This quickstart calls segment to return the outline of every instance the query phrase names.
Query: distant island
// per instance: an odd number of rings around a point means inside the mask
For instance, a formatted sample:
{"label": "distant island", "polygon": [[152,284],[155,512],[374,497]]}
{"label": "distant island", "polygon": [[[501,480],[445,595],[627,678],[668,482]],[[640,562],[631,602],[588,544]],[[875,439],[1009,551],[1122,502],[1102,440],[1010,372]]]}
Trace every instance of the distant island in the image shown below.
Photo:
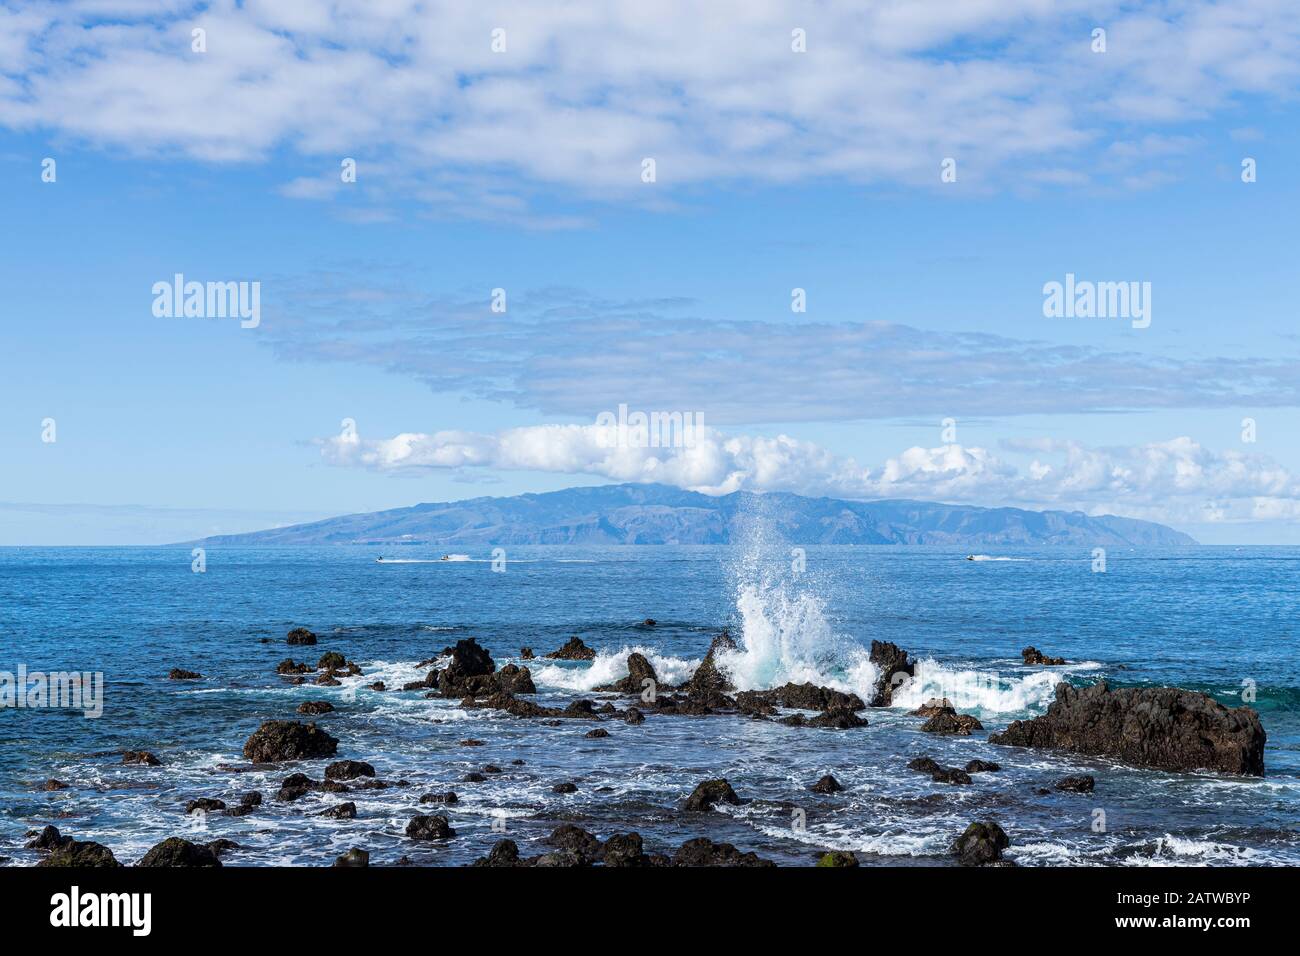
{"label": "distant island", "polygon": [[188,543],[210,546],[423,545],[439,546],[728,544],[739,540],[756,517],[767,522],[791,544],[946,545],[973,547],[1028,545],[1111,546],[1184,546],[1198,543],[1189,536],[1157,523],[1108,515],[953,505],[906,500],[853,501],[776,492],[763,494],[744,492],[712,496],[662,485],[629,483],[505,497],[486,497],[345,516],[256,532],[211,537]]}

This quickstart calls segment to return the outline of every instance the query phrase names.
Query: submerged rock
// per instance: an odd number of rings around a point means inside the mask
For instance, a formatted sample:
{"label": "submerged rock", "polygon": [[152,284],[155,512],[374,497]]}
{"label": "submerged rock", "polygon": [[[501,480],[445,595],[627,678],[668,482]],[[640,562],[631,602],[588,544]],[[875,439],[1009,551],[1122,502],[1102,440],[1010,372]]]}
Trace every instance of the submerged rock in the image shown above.
{"label": "submerged rock", "polygon": [[873,707],[891,706],[894,691],[914,675],[915,664],[909,661],[907,652],[892,643],[872,640],[870,650],[869,658],[879,671],[880,675],[873,690],[872,698],[868,704]]}
{"label": "submerged rock", "polygon": [[187,670],[179,668],[174,668],[169,671],[168,680],[197,680],[202,679],[203,675],[197,672]]}
{"label": "submerged rock", "polygon": [[688,797],[684,808],[689,811],[711,811],[717,803],[722,802],[732,805],[739,805],[743,803],[726,779],[714,779],[701,782]]}
{"label": "submerged rock", "polygon": [[319,728],[315,724],[292,721],[271,720],[263,723],[248,739],[243,748],[243,755],[254,763],[266,763],[291,760],[316,759],[333,756],[336,752],[338,740]]}
{"label": "submerged rock", "polygon": [[596,656],[596,652],[590,648],[579,638],[575,636],[569,639],[562,647],[544,656],[549,659],[570,660],[593,660]]}
{"label": "submerged rock", "polygon": [[1266,735],[1257,713],[1249,707],[1228,708],[1202,693],[1173,688],[1111,688],[1103,681],[1080,690],[1064,682],[1056,685],[1056,697],[1045,715],[1012,723],[1004,733],[991,735],[989,742],[1012,746],[1061,749],[1089,755],[1110,757],[1131,764],[1174,771],[1213,770],[1230,774],[1263,776]]}
{"label": "submerged rock", "polygon": [[960,864],[966,866],[981,866],[1000,860],[1002,851],[1011,845],[1006,833],[995,821],[973,822],[952,844],[951,852],[958,857]]}
{"label": "submerged rock", "polygon": [[172,837],[162,841],[151,848],[136,865],[140,867],[209,867],[222,867],[221,863],[216,852],[208,845],[196,844],[178,837]]}
{"label": "submerged rock", "polygon": [[967,785],[973,783],[969,773],[959,768],[944,767],[928,756],[914,759],[907,764],[908,769],[930,775],[933,781],[938,782],[959,785]]}
{"label": "submerged rock", "polygon": [[1095,785],[1095,779],[1089,775],[1071,775],[1063,778],[1055,783],[1054,788],[1059,791],[1083,793],[1093,792]]}
{"label": "submerged rock", "polygon": [[46,792],[54,792],[68,789],[69,785],[65,782],[54,778],[49,778],[41,784],[40,789]]}
{"label": "submerged rock", "polygon": [[127,765],[136,765],[157,767],[162,764],[161,760],[151,752],[145,751],[132,751],[128,750],[123,753],[122,764]]}
{"label": "submerged rock", "polygon": [[830,774],[826,774],[813,784],[809,786],[809,790],[819,793],[825,794],[829,794],[842,791],[844,788],[834,776]]}
{"label": "submerged rock", "polygon": [[1024,665],[1037,665],[1060,666],[1066,663],[1063,658],[1046,656],[1035,647],[1030,646],[1023,649],[1021,652]]}

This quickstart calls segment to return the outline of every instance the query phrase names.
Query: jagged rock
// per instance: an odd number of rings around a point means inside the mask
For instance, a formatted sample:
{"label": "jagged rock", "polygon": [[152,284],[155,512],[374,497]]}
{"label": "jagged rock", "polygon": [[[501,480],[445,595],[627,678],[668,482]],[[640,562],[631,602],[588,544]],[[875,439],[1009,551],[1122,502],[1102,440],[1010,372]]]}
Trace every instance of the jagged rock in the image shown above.
{"label": "jagged rock", "polygon": [[174,668],[169,671],[168,680],[197,680],[202,679],[203,675],[197,672],[187,670],[179,668]]}
{"label": "jagged rock", "polygon": [[1053,748],[1097,756],[1105,756],[1136,765],[1176,771],[1207,769],[1232,774],[1263,776],[1266,734],[1255,711],[1246,707],[1228,708],[1204,694],[1173,688],[1111,688],[1103,681],[1079,690],[1066,683],[1057,683],[1055,699],[1044,716],[1013,722],[1004,733],[991,735],[989,742],[1012,746]]}
{"label": "jagged rock", "polygon": [[973,781],[969,774],[965,771],[959,768],[953,768],[941,767],[939,770],[933,773],[931,779],[936,782],[957,785],[970,785]]}
{"label": "jagged rock", "polygon": [[335,819],[354,819],[357,815],[357,809],[354,802],[349,801],[332,806],[318,814],[318,816]]}
{"label": "jagged rock", "polygon": [[473,866],[478,867],[514,867],[522,865],[519,855],[518,846],[513,840],[503,839],[495,843],[487,856],[474,861]]}
{"label": "jagged rock", "polygon": [[868,721],[847,707],[838,708],[834,707],[807,721],[809,727],[840,729],[846,729],[859,728],[868,726]]}
{"label": "jagged rock", "polygon": [[121,865],[108,847],[93,841],[80,841],[68,838],[37,864],[42,867],[101,868],[115,868]]}
{"label": "jagged rock", "polygon": [[1056,782],[1054,786],[1056,790],[1061,791],[1083,793],[1093,792],[1095,785],[1095,779],[1089,775],[1069,775]]}
{"label": "jagged rock", "polygon": [[652,861],[644,852],[642,838],[638,832],[623,834],[614,834],[605,843],[601,851],[601,858],[606,867],[638,867],[651,865]]}
{"label": "jagged rock", "polygon": [[496,684],[495,691],[513,694],[536,694],[536,689],[529,669],[515,664],[506,664],[495,674]]}
{"label": "jagged rock", "polygon": [[620,716],[627,724],[634,725],[644,723],[645,718],[641,711],[635,707],[629,707],[621,712]]}
{"label": "jagged rock", "polygon": [[673,866],[698,867],[767,867],[777,865],[771,861],[759,857],[753,852],[743,853],[730,843],[715,843],[706,838],[698,838],[687,841],[679,848],[672,860]]}
{"label": "jagged rock", "polygon": [[314,682],[317,686],[341,686],[341,681],[334,677],[332,672],[320,675]]}
{"label": "jagged rock", "polygon": [[908,660],[908,653],[892,643],[873,640],[871,644],[869,658],[880,672],[869,704],[874,707],[891,706],[893,692],[904,682],[903,678],[909,679],[914,676],[915,664]]}
{"label": "jagged rock", "polygon": [[207,845],[195,844],[179,837],[170,837],[152,847],[136,865],[147,868],[176,867],[221,867],[221,863],[216,852]]}
{"label": "jagged rock", "polygon": [[265,763],[291,760],[316,759],[333,756],[336,752],[338,740],[319,728],[313,723],[303,723],[296,721],[271,720],[265,722],[248,738],[243,748],[244,757],[255,763]]}
{"label": "jagged rock", "polygon": [[830,774],[826,774],[808,788],[811,791],[824,794],[829,794],[842,791],[844,788],[834,776]]}
{"label": "jagged rock", "polygon": [[75,841],[70,837],[63,836],[57,828],[51,825],[46,825],[35,838],[29,841],[25,846],[30,849],[50,851]]}
{"label": "jagged rock", "polygon": [[855,854],[850,851],[830,851],[821,857],[817,865],[819,867],[859,867],[859,862]]}
{"label": "jagged rock", "polygon": [[290,645],[301,645],[308,646],[317,644],[317,635],[302,626],[289,631],[286,638],[286,643]]}
{"label": "jagged rock", "polygon": [[956,711],[948,698],[944,698],[932,698],[920,707],[910,712],[911,716],[925,717],[930,718],[946,711]]}
{"label": "jagged rock", "polygon": [[640,626],[647,628],[653,628],[657,626],[657,621],[652,618],[645,618]]}
{"label": "jagged rock", "polygon": [[737,706],[744,710],[759,710],[764,705],[796,709],[821,711],[845,709],[852,711],[862,710],[866,706],[858,695],[808,683],[798,684],[788,683],[780,687],[763,691],[745,691],[736,695]]}
{"label": "jagged rock", "polygon": [[1001,770],[1000,765],[994,762],[977,759],[973,759],[966,764],[965,769],[966,773],[991,772],[996,772]]}
{"label": "jagged rock", "polygon": [[277,665],[276,673],[282,675],[298,675],[306,673],[311,670],[310,666],[303,662],[295,662],[290,658],[286,658]]}
{"label": "jagged rock", "polygon": [[971,715],[958,714],[950,708],[945,708],[933,716],[920,727],[921,731],[941,735],[968,735],[975,729],[983,729],[982,725],[978,719]]}
{"label": "jagged rock", "polygon": [[552,786],[552,792],[558,794],[567,794],[576,792],[578,788],[573,782],[562,782]]}
{"label": "jagged rock", "polygon": [[347,665],[345,657],[340,653],[334,651],[330,651],[322,655],[317,664],[317,670],[332,671],[344,669]]}
{"label": "jagged rock", "polygon": [[384,681],[377,681],[367,686],[372,690],[381,692],[386,690],[386,685]]}
{"label": "jagged rock", "polygon": [[345,853],[337,857],[332,865],[335,867],[369,867],[369,855],[368,851],[357,848],[351,848]]}
{"label": "jagged rock", "polygon": [[703,660],[692,676],[682,687],[688,698],[696,700],[707,700],[734,688],[717,667],[715,660],[717,653],[722,650],[735,650],[737,645],[728,632],[724,630],[714,638]]}
{"label": "jagged rock", "polygon": [[564,824],[557,828],[546,838],[542,841],[545,845],[572,852],[585,862],[590,863],[596,861],[601,854],[601,843],[594,835],[580,827],[570,824]]}
{"label": "jagged rock", "polygon": [[628,671],[628,676],[611,684],[596,687],[595,691],[639,695],[646,687],[645,681],[650,681],[652,686],[657,688],[659,683],[657,675],[647,658],[642,654],[634,652],[629,655],[627,663]]}
{"label": "jagged rock", "polygon": [[[520,657],[524,660],[531,660],[535,658],[533,650],[529,647],[522,647],[520,650]],[[499,841],[502,842],[512,842],[510,841]]]}
{"label": "jagged rock", "polygon": [[986,865],[1000,860],[1002,851],[1010,846],[1010,841],[1004,830],[994,821],[972,822],[963,833],[953,843],[951,852],[958,857],[961,864],[967,866],[975,866]]}
{"label": "jagged rock", "polygon": [[225,802],[219,799],[211,798],[199,798],[188,801],[185,807],[185,813],[189,815],[197,810],[205,813],[225,810],[226,806]]}
{"label": "jagged rock", "polygon": [[127,765],[138,765],[155,767],[160,766],[162,762],[157,756],[150,752],[146,751],[132,751],[128,750],[123,753],[122,764]]}
{"label": "jagged rock", "polygon": [[315,716],[333,712],[335,708],[332,703],[322,700],[316,700],[314,701],[306,701],[300,704],[296,709],[298,714],[310,716]]}
{"label": "jagged rock", "polygon": [[1033,646],[1023,648],[1021,652],[1024,665],[1039,665],[1060,666],[1066,663],[1063,658],[1046,656]]}
{"label": "jagged rock", "polygon": [[327,780],[351,780],[360,777],[375,777],[375,768],[367,762],[352,760],[344,760],[331,763],[325,768],[324,775]]}
{"label": "jagged rock", "polygon": [[445,815],[416,815],[408,824],[405,832],[408,837],[414,840],[427,841],[446,839],[455,837],[456,831],[450,827],[448,819]]}
{"label": "jagged rock", "polygon": [[549,659],[572,660],[593,660],[596,656],[596,652],[590,648],[579,638],[575,636],[569,639],[562,647],[544,656]]}
{"label": "jagged rock", "polygon": [[733,805],[739,805],[744,802],[736,794],[726,779],[714,779],[701,782],[688,797],[685,804],[685,809],[689,811],[711,811],[717,803],[722,802]]}
{"label": "jagged rock", "polygon": [[220,859],[223,854],[229,851],[239,849],[240,845],[233,841],[228,839],[216,839],[203,844],[204,846]]}
{"label": "jagged rock", "polygon": [[546,868],[563,867],[567,868],[588,866],[589,864],[584,858],[569,850],[556,850],[544,854],[527,861],[529,865]]}
{"label": "jagged rock", "polygon": [[926,755],[912,760],[907,765],[908,768],[922,773],[931,774],[940,769],[940,765],[934,760]]}

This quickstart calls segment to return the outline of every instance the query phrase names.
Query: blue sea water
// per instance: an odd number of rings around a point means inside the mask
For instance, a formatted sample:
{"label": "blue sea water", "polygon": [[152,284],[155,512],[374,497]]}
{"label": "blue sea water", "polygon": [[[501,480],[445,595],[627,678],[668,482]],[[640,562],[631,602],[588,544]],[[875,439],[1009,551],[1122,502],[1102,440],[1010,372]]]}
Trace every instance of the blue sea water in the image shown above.
{"label": "blue sea water", "polygon": [[[1021,865],[1298,864],[1300,859],[1300,655],[1296,650],[1299,549],[1210,547],[1110,552],[1102,574],[1084,549],[1000,549],[971,562],[961,550],[926,547],[807,547],[805,571],[795,573],[791,548],[759,534],[747,547],[516,547],[497,573],[486,549],[447,563],[423,547],[383,554],[376,548],[209,549],[205,573],[193,573],[189,549],[0,549],[0,671],[100,671],[105,679],[103,716],[93,720],[70,710],[0,708],[0,854],[11,866],[35,863],[24,834],[51,822],[75,837],[103,842],[127,863],[167,836],[236,841],[226,865],[325,864],[352,845],[370,849],[373,863],[466,864],[507,836],[531,856],[554,826],[573,821],[603,837],[636,829],[650,851],[670,852],[688,838],[705,835],[787,864],[811,864],[826,848],[853,849],[867,865],[951,865],[950,840],[975,818],[1001,821]],[[646,652],[665,683],[686,679],[724,625],[742,642],[729,662],[742,688],[810,680],[867,693],[873,675],[864,654],[871,639],[894,641],[924,662],[921,677],[896,707],[867,711],[869,728],[839,731],[791,727],[734,716],[650,716],[639,726],[607,721],[608,739],[588,739],[584,720],[550,726],[393,689],[427,671],[414,665],[462,638],[475,636],[501,664],[517,660],[524,645],[545,654],[576,634],[600,653],[594,662],[529,661],[543,703],[562,704],[623,676],[629,650]],[[1145,770],[1096,759],[992,746],[985,735],[935,739],[907,711],[932,695],[946,695],[991,731],[1046,710],[1057,680],[1083,684],[1104,678],[1122,685],[1172,685],[1203,691],[1234,707],[1251,686],[1268,738],[1264,779]],[[279,803],[270,797],[293,769],[319,777],[323,765],[248,769],[242,743],[263,719],[294,718],[298,702],[328,699],[338,709],[316,720],[340,740],[338,757],[370,761],[381,778],[410,785]],[[461,797],[449,814],[458,836],[444,844],[415,844],[402,834],[423,793],[448,789]],[[314,662],[325,651],[340,651],[365,672],[338,687],[290,686],[274,672],[282,658]],[[1003,766],[966,787],[938,784],[904,766],[920,754],[953,766],[981,757]],[[684,813],[680,803],[698,781],[720,775],[752,802],[706,814]],[[185,802],[206,795],[231,802],[255,788],[268,798],[255,814],[187,819]],[[1018,652],[1029,643],[1071,662],[1065,667],[1026,668]],[[1050,791],[1053,781],[1076,771],[1097,777],[1091,795]],[[122,766],[123,749],[148,749],[163,759],[162,767]],[[325,820],[314,814],[346,798],[358,804],[355,820]],[[286,647],[285,633],[300,625],[321,636],[316,647]],[[809,792],[808,785],[829,771],[847,788],[829,797]],[[200,671],[201,682],[166,681],[172,666]],[[504,769],[478,784],[462,778],[487,763]],[[68,790],[43,792],[46,778],[65,780]],[[578,785],[573,795],[551,792],[561,780]]]}

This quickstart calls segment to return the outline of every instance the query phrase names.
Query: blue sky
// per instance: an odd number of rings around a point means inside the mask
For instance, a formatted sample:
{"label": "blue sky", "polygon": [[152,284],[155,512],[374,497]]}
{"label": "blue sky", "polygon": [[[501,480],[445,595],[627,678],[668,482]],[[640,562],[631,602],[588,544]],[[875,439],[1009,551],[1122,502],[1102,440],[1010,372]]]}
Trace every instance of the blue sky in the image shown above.
{"label": "blue sky", "polygon": [[[845,6],[721,4],[708,20],[674,3],[649,24],[628,4],[554,15],[516,6],[363,6],[103,3],[0,5],[0,199],[8,220],[0,381],[0,544],[153,543],[427,501],[653,478],[717,493],[740,488],[1074,509],[1162,520],[1211,543],[1300,543],[1300,452],[1294,439],[1300,365],[1294,302],[1299,35],[1283,4],[1016,4]],[[618,407],[699,412],[711,429],[701,448],[606,450],[592,439],[595,416]],[[179,272],[196,281],[260,281],[262,322],[153,316],[151,286]],[[1153,320],[1044,318],[1043,284],[1065,278],[1151,283]],[[791,26],[807,22],[808,52],[789,50]],[[492,55],[489,33],[503,23],[511,45]],[[341,158],[357,159],[357,182],[339,182]],[[1089,49],[1093,26],[1107,28],[1106,52]],[[957,182],[940,182],[940,163],[956,158]],[[790,311],[793,288],[806,289],[807,313]],[[507,312],[489,310],[492,289],[506,289]],[[41,182],[43,158],[57,160],[56,182]],[[206,30],[206,53],[191,50],[194,25]],[[1257,161],[1257,182],[1241,181],[1244,157]],[[640,180],[645,156],[656,158],[656,182]],[[1242,442],[1244,417],[1256,420],[1257,441]],[[42,442],[43,419],[55,419],[58,440]],[[356,420],[358,438],[339,438],[342,419]]]}

